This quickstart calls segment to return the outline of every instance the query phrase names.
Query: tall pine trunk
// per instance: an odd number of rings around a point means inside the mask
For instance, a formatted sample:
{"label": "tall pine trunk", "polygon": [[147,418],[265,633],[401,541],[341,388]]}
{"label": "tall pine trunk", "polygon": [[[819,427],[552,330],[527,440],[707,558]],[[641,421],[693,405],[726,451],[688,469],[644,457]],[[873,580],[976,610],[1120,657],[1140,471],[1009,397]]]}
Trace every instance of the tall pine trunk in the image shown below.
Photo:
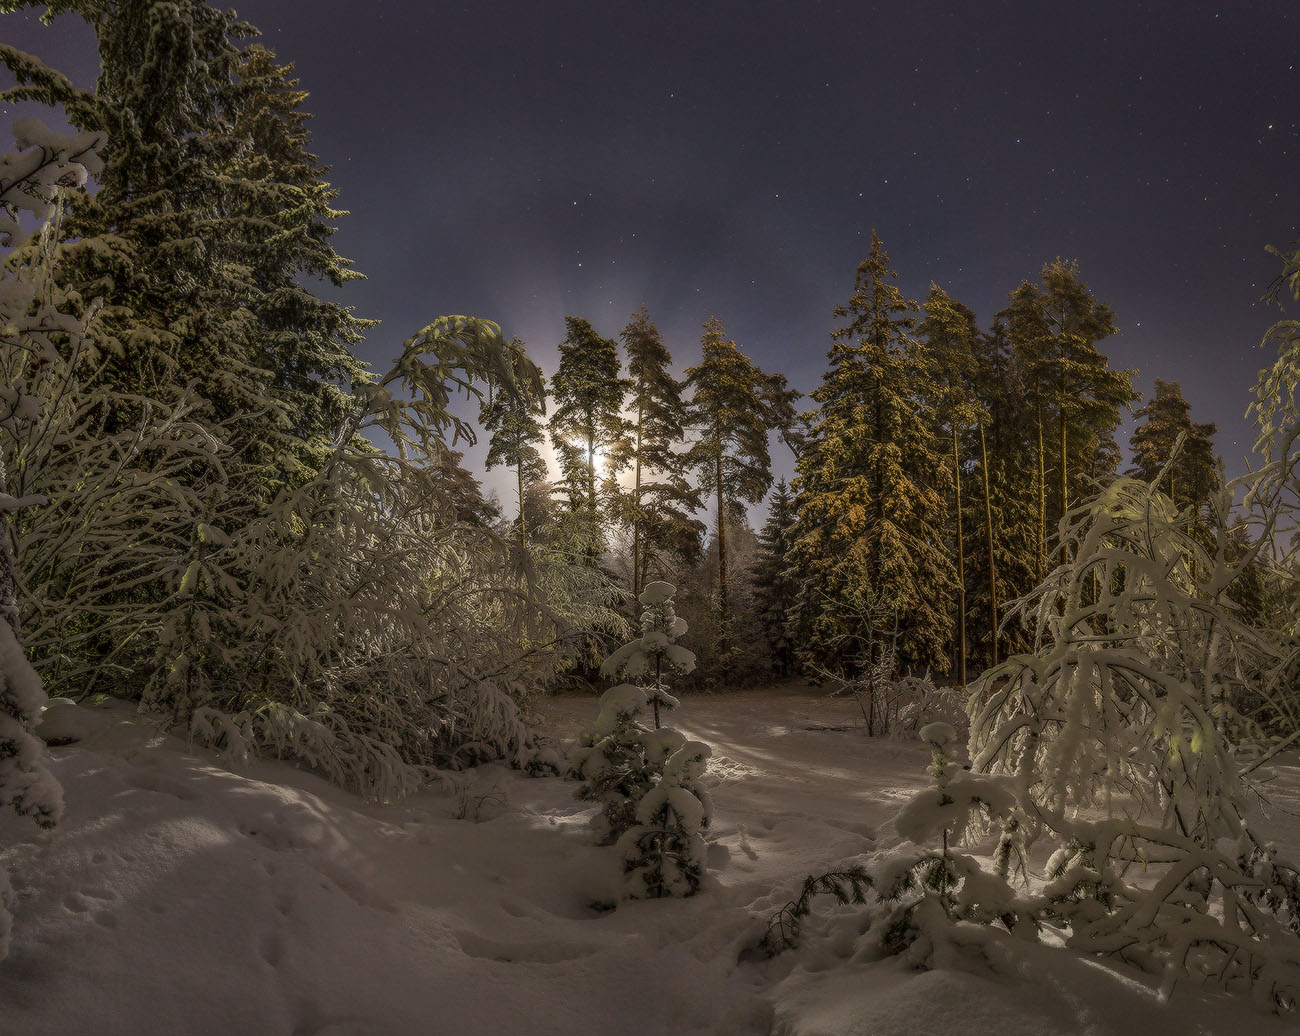
{"label": "tall pine trunk", "polygon": [[1059,420],[1060,450],[1060,473],[1059,486],[1061,505],[1061,513],[1062,517],[1068,512],[1067,458],[1068,456],[1067,435],[1068,430],[1066,413],[1062,404]]}
{"label": "tall pine trunk", "polygon": [[729,618],[726,549],[724,516],[723,470],[721,440],[715,459],[715,474],[717,489],[717,536],[719,555],[719,605],[720,627],[719,656],[725,658],[729,648]]}
{"label": "tall pine trunk", "polygon": [[1037,462],[1038,517],[1036,552],[1036,583],[1041,584],[1045,577],[1046,558],[1045,554],[1046,534],[1046,525],[1045,450],[1042,406],[1040,402],[1038,409],[1037,430],[1038,441]]}
{"label": "tall pine trunk", "polygon": [[642,439],[643,405],[638,399],[637,418],[637,430],[633,500],[633,525],[634,539],[632,552],[633,556],[632,590],[634,597],[639,595],[644,574],[641,566],[640,549],[642,534],[641,485],[641,461]]}
{"label": "tall pine trunk", "polygon": [[956,533],[958,580],[958,613],[957,622],[958,644],[958,673],[961,686],[966,686],[967,643],[966,638],[966,599],[964,565],[964,544],[962,523],[961,474],[959,459],[957,426],[955,420],[952,425],[952,442],[956,519]]}
{"label": "tall pine trunk", "polygon": [[[1060,473],[1059,486],[1061,506],[1061,516],[1063,519],[1068,510],[1067,455],[1067,420],[1064,402],[1064,387],[1062,386],[1060,396],[1059,432],[1060,436]],[[1066,544],[1062,541],[1062,562],[1068,561],[1068,549]]]}
{"label": "tall pine trunk", "polygon": [[594,560],[598,557],[597,536],[596,532],[599,523],[596,490],[595,463],[594,459],[595,451],[594,432],[587,435],[587,485],[588,495],[586,503],[589,511],[588,518],[591,524],[587,532],[589,539],[587,546],[588,556]]}
{"label": "tall pine trunk", "polygon": [[984,504],[986,524],[991,617],[991,665],[995,667],[998,663],[998,599],[996,585],[996,564],[994,554],[994,538],[991,508],[990,476],[984,426],[982,420],[979,424],[979,432],[984,488]]}

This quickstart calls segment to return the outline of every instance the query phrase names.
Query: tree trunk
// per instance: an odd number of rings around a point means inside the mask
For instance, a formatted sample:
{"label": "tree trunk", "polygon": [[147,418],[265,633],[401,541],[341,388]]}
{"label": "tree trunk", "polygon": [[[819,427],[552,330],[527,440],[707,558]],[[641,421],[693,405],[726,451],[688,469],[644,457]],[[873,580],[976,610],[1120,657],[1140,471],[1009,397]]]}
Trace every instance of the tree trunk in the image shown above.
{"label": "tree trunk", "polygon": [[994,538],[991,507],[990,476],[983,421],[979,425],[980,443],[984,482],[984,502],[986,523],[991,616],[991,665],[998,665],[998,635],[999,631],[998,612],[998,601],[996,585],[996,564],[994,554]]}
{"label": "tree trunk", "polygon": [[586,547],[589,557],[594,561],[599,555],[597,544],[599,537],[595,534],[599,523],[596,493],[596,482],[594,456],[595,450],[594,433],[589,432],[587,436],[587,481],[588,497],[586,502],[589,513],[588,517],[591,524],[589,531],[590,539]]}
{"label": "tree trunk", "polygon": [[1037,473],[1038,505],[1038,520],[1036,552],[1036,583],[1041,584],[1045,577],[1045,563],[1046,520],[1045,503],[1046,499],[1045,480],[1045,451],[1043,428],[1043,416],[1041,402],[1038,409],[1037,433],[1038,437],[1038,468]]}
{"label": "tree trunk", "polygon": [[[1059,431],[1060,437],[1060,478],[1059,483],[1061,506],[1061,516],[1063,519],[1068,509],[1067,466],[1067,421],[1064,403],[1064,390],[1062,386],[1060,401]],[[1063,541],[1061,545],[1063,562],[1068,561],[1067,544]]]}
{"label": "tree trunk", "polygon": [[719,555],[719,603],[720,627],[719,653],[720,657],[725,657],[728,651],[729,619],[725,533],[722,458],[721,441],[715,460],[715,473],[717,488],[717,536]]}
{"label": "tree trunk", "polygon": [[1059,419],[1060,451],[1060,474],[1059,485],[1061,505],[1061,516],[1064,517],[1068,510],[1067,461],[1068,457],[1067,440],[1067,419],[1064,406],[1062,406]]}
{"label": "tree trunk", "polygon": [[634,539],[632,552],[633,556],[632,590],[634,597],[639,595],[644,577],[644,572],[641,567],[640,550],[642,531],[641,488],[641,463],[643,406],[638,400],[637,419],[637,434],[635,460],[635,474],[633,496],[633,525]]}
{"label": "tree trunk", "polygon": [[517,465],[517,486],[519,509],[519,523],[521,552],[526,549],[525,489],[522,458]]}
{"label": "tree trunk", "polygon": [[966,600],[964,568],[964,544],[962,524],[961,477],[959,460],[957,424],[954,420],[952,427],[952,437],[956,517],[956,536],[958,571],[958,673],[961,686],[966,686],[966,665],[967,655],[966,632]]}

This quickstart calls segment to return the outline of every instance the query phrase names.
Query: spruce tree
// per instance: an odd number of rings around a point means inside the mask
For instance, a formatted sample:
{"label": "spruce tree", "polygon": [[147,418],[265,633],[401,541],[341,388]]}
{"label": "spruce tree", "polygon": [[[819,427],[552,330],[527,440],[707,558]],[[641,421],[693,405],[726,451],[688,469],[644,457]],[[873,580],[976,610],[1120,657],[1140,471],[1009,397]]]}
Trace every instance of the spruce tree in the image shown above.
{"label": "spruce tree", "polygon": [[350,307],[318,297],[308,285],[322,281],[336,288],[362,277],[331,245],[335,222],[348,213],[333,207],[339,192],[323,179],[329,171],[310,150],[309,114],[301,109],[309,95],[292,75],[294,65],[278,65],[274,51],[255,43],[241,50],[235,69],[240,96],[231,133],[248,148],[231,170],[243,196],[235,200],[250,230],[236,258],[250,267],[254,292],[249,305],[258,322],[259,362],[274,373],[269,394],[280,403],[294,438],[302,439],[315,463],[333,442],[353,406],[347,388],[363,375],[364,366],[350,351],[376,321],[358,319]]}
{"label": "spruce tree", "polygon": [[1134,462],[1127,474],[1151,482],[1159,477],[1172,456],[1180,433],[1184,438],[1180,453],[1164,474],[1159,486],[1178,507],[1190,506],[1198,510],[1221,485],[1218,462],[1213,450],[1213,437],[1218,429],[1214,423],[1197,424],[1191,421],[1189,405],[1183,396],[1180,384],[1156,378],[1154,396],[1146,405],[1135,411],[1134,416],[1140,423],[1129,438]]}
{"label": "spruce tree", "polygon": [[337,194],[310,148],[304,90],[266,47],[239,47],[255,30],[200,0],[63,0],[50,5],[47,18],[69,12],[83,17],[96,32],[101,70],[93,93],[77,91],[59,74],[6,47],[0,55],[22,85],[8,94],[61,105],[74,126],[106,132],[105,164],[95,196],[76,199],[68,219],[58,273],[71,292],[103,301],[98,342],[108,361],[100,380],[145,397],[173,401],[190,386],[248,467],[235,483],[265,500],[277,484],[308,477],[294,467],[318,464],[351,408],[348,390],[364,369],[349,351],[371,323],[312,293],[312,279],[338,286],[359,276],[329,243],[341,211],[332,207]]}
{"label": "spruce tree", "polygon": [[[486,468],[502,465],[514,468],[518,509],[517,532],[521,548],[528,544],[528,501],[535,497],[537,487],[546,481],[547,467],[538,447],[544,438],[539,418],[545,415],[545,395],[521,391],[513,392],[500,390],[493,392],[480,409],[480,420],[490,433],[489,448],[485,463]],[[522,349],[524,343],[516,337],[510,342],[513,347]]]}
{"label": "spruce tree", "polygon": [[755,609],[759,624],[763,631],[776,673],[783,679],[791,674],[795,661],[794,645],[789,632],[788,616],[796,601],[798,583],[790,568],[790,550],[794,516],[794,501],[783,478],[777,483],[766,520],[758,535],[758,555],[751,572]]}
{"label": "spruce tree", "polygon": [[[146,625],[125,650],[105,620],[102,634],[79,642],[82,661],[111,659],[122,672],[166,663],[166,657],[197,655],[189,635],[219,643],[240,610],[203,604],[178,576],[211,555],[213,537],[225,540],[263,519],[277,491],[309,481],[353,408],[350,391],[365,374],[348,350],[366,324],[338,305],[321,301],[306,287],[312,276],[339,284],[353,276],[330,245],[333,194],[308,148],[301,92],[268,52],[238,50],[253,29],[197,0],[63,0],[48,6],[47,18],[70,12],[88,21],[96,35],[101,68],[94,92],[81,91],[34,59],[0,45],[0,55],[20,83],[7,96],[61,105],[69,122],[107,137],[97,193],[71,199],[54,267],[56,280],[78,313],[97,307],[94,340],[76,362],[95,366],[93,410],[103,436],[111,437],[150,425],[160,413],[183,414],[208,437],[207,464],[192,464],[168,515],[187,531],[155,541],[161,555],[147,572],[138,569],[118,606],[186,600],[193,622]],[[120,477],[142,483],[159,454],[139,452]],[[229,587],[248,573],[221,572]],[[8,1],[5,11],[28,5]]]}
{"label": "spruce tree", "polygon": [[727,337],[722,322],[713,317],[704,324],[700,363],[686,371],[686,382],[692,393],[688,422],[699,436],[685,455],[686,465],[697,473],[701,492],[712,495],[716,512],[714,538],[718,551],[717,600],[720,624],[720,655],[727,655],[730,617],[727,557],[727,512],[741,502],[758,503],[772,484],[767,434],[782,415],[773,411],[773,393],[778,384],[763,372]]}
{"label": "spruce tree", "polygon": [[917,406],[935,373],[913,336],[918,304],[905,298],[893,282],[897,276],[879,239],[873,234],[871,252],[859,265],[852,297],[834,313],[844,324],[833,332],[829,369],[812,397],[817,404],[810,437],[800,458],[795,486],[798,512],[792,549],[801,584],[795,618],[804,659],[857,672],[879,662],[881,641],[892,638],[899,662],[933,666],[945,672],[955,576],[950,558],[941,546],[946,514],[944,494],[951,473],[925,413]]}
{"label": "spruce tree", "polygon": [[[231,177],[248,147],[233,131],[240,104],[237,40],[249,31],[230,16],[199,2],[73,0],[51,6],[51,14],[73,11],[95,28],[101,65],[94,95],[63,99],[68,118],[81,129],[106,131],[105,164],[95,196],[76,200],[67,223],[69,244],[59,270],[83,296],[103,298],[100,345],[114,360],[104,376],[146,395],[172,395],[193,378],[217,419],[265,408],[269,370],[256,371],[251,361],[254,324],[247,304],[254,293],[247,266],[234,266],[248,242],[240,204],[247,201]],[[49,100],[47,86],[58,74],[16,65],[5,55],[14,75],[32,86],[10,96]]]}
{"label": "spruce tree", "polygon": [[621,376],[621,366],[615,341],[601,337],[587,320],[574,316],[565,316],[566,336],[559,346],[560,360],[550,390],[555,405],[548,427],[561,472],[559,487],[567,498],[569,514],[582,526],[583,553],[594,560],[603,552],[602,512],[612,510],[619,462],[626,456],[627,424],[621,413],[629,382]]}
{"label": "spruce tree", "polygon": [[633,471],[633,484],[624,495],[626,520],[633,527],[632,590],[636,595],[649,577],[652,565],[663,576],[663,556],[668,553],[692,562],[698,555],[702,523],[690,516],[699,506],[699,493],[685,478],[683,460],[674,447],[683,441],[686,406],[682,396],[683,386],[670,373],[671,355],[643,303],[620,334],[628,357],[632,418],[625,449]]}

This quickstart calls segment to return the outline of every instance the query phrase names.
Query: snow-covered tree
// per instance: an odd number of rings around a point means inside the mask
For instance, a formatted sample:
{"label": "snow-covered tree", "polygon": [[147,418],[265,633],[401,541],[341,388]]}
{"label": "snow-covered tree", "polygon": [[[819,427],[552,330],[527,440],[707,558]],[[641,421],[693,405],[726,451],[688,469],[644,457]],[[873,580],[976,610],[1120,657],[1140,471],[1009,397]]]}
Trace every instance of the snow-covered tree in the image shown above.
{"label": "snow-covered tree", "polygon": [[[1233,584],[1247,562],[1224,549],[1233,501],[1230,488],[1215,498],[1217,548],[1207,550],[1190,528],[1190,512],[1179,513],[1153,483],[1120,478],[1061,523],[1060,564],[1045,584],[1016,606],[1035,631],[1036,652],[1012,657],[980,678],[971,703],[973,772],[1005,775],[1016,795],[1016,828],[1026,843],[1048,836],[1058,848],[1048,865],[1049,883],[1015,911],[1069,928],[1068,945],[1090,952],[1109,952],[1163,972],[1167,991],[1183,976],[1254,991],[1260,1002],[1286,1008],[1300,993],[1300,942],[1295,935],[1300,886],[1295,869],[1256,839],[1233,745],[1256,734],[1261,703],[1278,707],[1278,648],[1267,634],[1243,624],[1232,600]],[[1293,478],[1300,456],[1295,450],[1231,488],[1246,489],[1247,508],[1271,526],[1279,515],[1277,491]],[[1131,880],[1127,869],[1138,860],[1157,872],[1154,885]]]}
{"label": "snow-covered tree", "polygon": [[[18,220],[24,213],[42,222],[35,238],[42,261],[33,266],[7,262],[0,276],[0,370],[13,364],[58,365],[60,358],[54,342],[64,337],[85,338],[85,321],[75,316],[76,303],[54,284],[50,261],[53,234],[49,222],[59,214],[65,190],[81,187],[101,167],[95,150],[104,142],[101,134],[55,135],[34,119],[22,119],[14,126],[19,153],[0,156],[0,245],[13,246],[26,236]],[[46,498],[14,491],[7,469],[19,457],[14,445],[23,437],[22,427],[38,419],[48,404],[26,379],[6,378],[0,385],[0,803],[48,828],[58,822],[63,810],[62,789],[48,767],[45,748],[33,732],[46,699],[41,680],[25,655],[18,597],[23,574],[16,564],[13,543],[14,523],[22,509],[50,506]],[[0,868],[0,959],[7,956],[10,944],[12,892],[5,872]]]}
{"label": "snow-covered tree", "polygon": [[[873,884],[887,913],[879,928],[884,947],[917,965],[931,966],[946,944],[953,942],[952,924],[958,921],[988,922],[1010,918],[1016,896],[1006,880],[1011,849],[1019,844],[1011,837],[1016,831],[1012,814],[1016,798],[1008,780],[967,772],[951,758],[957,737],[955,729],[946,722],[934,722],[922,728],[917,735],[931,747],[931,787],[915,794],[894,819],[895,828],[908,844],[885,860],[872,873]],[[1001,821],[1006,837],[999,843],[997,873],[986,874],[977,858],[953,848],[967,829]]]}
{"label": "snow-covered tree", "polygon": [[[673,603],[674,586],[661,581],[648,583],[639,598],[644,608],[641,618],[641,635],[610,654],[600,668],[605,676],[625,675],[641,681],[641,685],[619,684],[602,695],[598,717],[590,729],[583,732],[571,758],[572,771],[584,782],[577,797],[601,803],[603,809],[592,822],[603,845],[617,840],[635,822],[637,803],[662,774],[665,761],[685,740],[677,731],[660,726],[661,709],[674,709],[680,702],[667,691],[666,677],[670,671],[689,673],[694,667],[694,655],[674,641],[687,630],[685,621],[675,615]],[[652,708],[654,727],[648,728],[639,721],[646,708]]]}
{"label": "snow-covered tree", "polygon": [[[503,341],[495,324],[467,317],[444,317],[407,339],[395,366],[384,378],[354,386],[356,407],[336,449],[311,482],[277,494],[267,514],[205,553],[194,578],[222,607],[237,612],[239,636],[220,640],[204,661],[218,675],[201,694],[175,679],[176,664],[156,673],[145,704],[189,722],[196,733],[236,752],[250,749],[295,755],[325,770],[335,781],[379,798],[393,798],[420,786],[437,767],[459,767],[502,756],[526,766],[532,750],[517,702],[555,669],[555,654],[546,644],[555,620],[527,575],[511,563],[512,550],[483,524],[464,521],[437,462],[451,444],[474,433],[449,407],[453,390],[480,397],[489,381],[500,391],[540,391],[540,373],[522,351]],[[365,440],[379,432],[397,447],[394,453],[376,451]],[[254,570],[258,575],[247,583],[222,580],[221,572]]]}
{"label": "snow-covered tree", "polygon": [[641,617],[641,636],[619,648],[608,657],[601,667],[602,675],[613,676],[621,673],[634,679],[641,679],[646,689],[647,701],[652,707],[656,730],[660,726],[660,708],[673,709],[680,703],[667,692],[666,676],[670,670],[688,674],[695,668],[695,657],[692,652],[674,642],[687,631],[687,621],[676,615],[673,602],[676,587],[663,581],[653,581],[645,586],[638,599],[644,608]]}
{"label": "snow-covered tree", "polygon": [[618,848],[623,857],[627,894],[633,898],[686,897],[698,892],[707,866],[707,849],[702,832],[708,827],[712,817],[712,802],[701,782],[712,752],[708,745],[697,741],[684,741],[664,763],[660,781],[642,796],[636,807],[635,822],[619,839]]}
{"label": "snow-covered tree", "polygon": [[[834,315],[846,323],[834,332],[828,372],[812,396],[817,405],[794,485],[797,511],[791,554],[801,587],[793,618],[803,658],[821,665],[855,670],[879,660],[873,653],[863,659],[859,645],[893,638],[900,665],[928,665],[946,672],[955,574],[943,541],[948,462],[920,405],[934,373],[932,363],[912,335],[918,304],[902,296],[883,244],[873,235],[871,252],[858,266],[853,295]],[[862,619],[879,614],[882,625],[864,630]]]}
{"label": "snow-covered tree", "polygon": [[[648,582],[639,599],[644,607],[640,636],[609,655],[601,670],[608,675],[622,674],[642,680],[643,686],[621,683],[603,694],[596,723],[582,734],[571,758],[574,773],[584,781],[577,796],[602,805],[592,824],[602,845],[616,842],[623,861],[627,894],[636,899],[691,894],[698,890],[706,864],[702,832],[708,825],[713,810],[709,795],[700,782],[711,751],[704,743],[687,740],[679,731],[660,726],[660,709],[674,709],[679,701],[667,692],[665,678],[669,669],[688,674],[694,667],[694,655],[674,642],[686,629],[685,621],[675,615],[672,598],[676,588],[664,581]],[[654,728],[642,724],[639,718],[649,706],[653,709]]]}
{"label": "snow-covered tree", "polygon": [[647,759],[646,737],[651,731],[639,721],[648,704],[646,690],[630,684],[619,684],[604,692],[600,700],[598,716],[590,728],[582,732],[570,758],[572,773],[583,781],[576,794],[579,799],[597,803],[601,809],[591,821],[598,844],[612,844],[635,823],[637,805],[653,784],[654,769]]}
{"label": "snow-covered tree", "polygon": [[[968,773],[951,758],[958,734],[952,725],[939,721],[925,725],[917,735],[931,747],[930,786],[914,794],[893,820],[903,843],[867,864],[855,863],[805,880],[801,894],[774,915],[759,947],[761,954],[771,956],[797,943],[802,920],[810,913],[813,897],[830,893],[840,902],[868,905],[872,918],[869,930],[880,948],[919,968],[941,965],[963,944],[968,947],[987,941],[986,934],[969,926],[956,927],[956,922],[967,921],[986,924],[996,919],[1015,923],[1016,894],[1006,880],[1011,850],[1021,848],[1012,816],[1015,802],[1014,789],[1008,778]],[[996,873],[988,875],[977,858],[954,848],[965,832],[1000,822],[1004,836],[999,842]]]}

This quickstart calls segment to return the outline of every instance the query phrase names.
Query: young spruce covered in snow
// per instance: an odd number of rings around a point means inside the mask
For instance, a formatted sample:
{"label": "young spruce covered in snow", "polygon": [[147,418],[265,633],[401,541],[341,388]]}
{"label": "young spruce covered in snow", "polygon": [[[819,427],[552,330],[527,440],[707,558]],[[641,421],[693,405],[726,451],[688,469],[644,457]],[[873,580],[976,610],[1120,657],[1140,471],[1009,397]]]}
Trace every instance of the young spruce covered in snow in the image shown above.
{"label": "young spruce covered in snow", "polygon": [[[667,692],[665,674],[673,670],[688,673],[694,668],[694,654],[673,642],[686,631],[686,622],[675,614],[672,599],[675,587],[656,580],[646,585],[639,599],[644,606],[641,637],[612,653],[602,666],[602,673],[643,679],[642,687],[623,682],[602,695],[600,713],[590,731],[584,732],[572,758],[574,772],[585,781],[577,796],[601,803],[602,809],[592,822],[602,844],[616,843],[623,857],[628,895],[636,899],[691,894],[698,890],[705,867],[705,846],[701,833],[709,824],[713,804],[700,782],[712,750],[701,742],[687,740],[679,731],[660,726],[660,710],[676,708],[678,700]],[[653,709],[654,729],[648,728],[639,721],[648,706]]]}

